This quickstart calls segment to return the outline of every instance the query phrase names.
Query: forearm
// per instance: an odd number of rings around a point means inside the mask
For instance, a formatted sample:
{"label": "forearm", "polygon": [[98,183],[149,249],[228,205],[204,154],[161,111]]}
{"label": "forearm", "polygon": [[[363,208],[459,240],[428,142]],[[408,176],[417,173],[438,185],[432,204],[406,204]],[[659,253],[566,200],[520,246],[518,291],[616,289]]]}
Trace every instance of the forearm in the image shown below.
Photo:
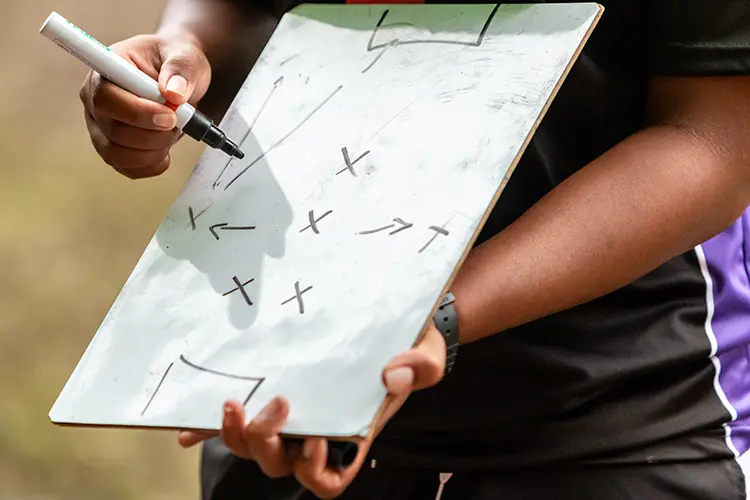
{"label": "forearm", "polygon": [[234,2],[230,0],[168,0],[158,26],[157,33],[167,37],[174,37],[186,39],[195,44],[206,54],[212,69],[212,80],[208,91],[201,101],[200,108],[217,121],[224,114],[275,28],[277,21],[272,14],[253,2]]}
{"label": "forearm", "polygon": [[692,134],[676,127],[661,126],[647,129],[627,139],[561,184],[505,230],[471,252],[452,285],[460,319],[461,342],[469,342],[602,296],[633,281],[669,259],[690,249],[726,228],[742,213],[748,202],[748,191],[728,158],[719,154]]}

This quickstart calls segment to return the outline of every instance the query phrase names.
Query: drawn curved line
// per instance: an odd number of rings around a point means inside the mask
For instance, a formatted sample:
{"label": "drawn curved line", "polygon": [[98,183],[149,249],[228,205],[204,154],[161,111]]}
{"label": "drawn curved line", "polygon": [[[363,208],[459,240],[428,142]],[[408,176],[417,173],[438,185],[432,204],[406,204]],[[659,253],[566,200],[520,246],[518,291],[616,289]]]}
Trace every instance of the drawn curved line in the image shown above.
{"label": "drawn curved line", "polygon": [[406,22],[393,22],[395,23],[391,23],[379,26],[380,29],[384,28],[402,26],[406,26],[416,28],[416,25],[412,23]]}
{"label": "drawn curved line", "polygon": [[400,22],[387,24],[383,24],[389,12],[389,8],[385,10],[372,32],[367,47],[367,52],[386,47],[390,44],[395,45],[420,44],[444,44],[461,45],[473,47],[477,47],[481,46],[489,27],[501,4],[497,3],[489,14],[475,41],[471,42],[465,42],[453,40],[413,40],[403,41],[396,39],[387,43],[377,45],[373,45],[374,40],[376,35],[381,28],[403,25],[409,26],[411,23]]}
{"label": "drawn curved line", "polygon": [[370,70],[375,64],[384,54],[388,48],[389,47],[384,47],[368,65],[368,66],[364,68],[361,72],[363,74]]}
{"label": "drawn curved line", "polygon": [[184,355],[180,355],[179,360],[191,367],[197,370],[209,373],[216,375],[234,379],[261,382],[266,378],[264,377],[253,377],[237,375],[223,372],[199,366],[187,360]]}
{"label": "drawn curved line", "polygon": [[486,21],[481,30],[478,38],[475,46],[481,46],[482,43],[490,25],[493,19],[500,7],[502,3],[497,3],[492,10],[489,15]]}
{"label": "drawn curved line", "polygon": [[343,88],[343,85],[339,85],[336,89],[311,111],[293,128],[273,144],[265,151],[261,153],[236,175],[229,182],[224,188],[225,191],[248,170],[268,154],[282,144],[299,129],[310,119],[328,102]]}
{"label": "drawn curved line", "polygon": [[368,42],[367,49],[368,52],[374,50],[374,48],[372,44],[377,33],[382,24],[386,17],[390,9],[385,9],[379,20],[376,25],[373,29],[371,36]]}

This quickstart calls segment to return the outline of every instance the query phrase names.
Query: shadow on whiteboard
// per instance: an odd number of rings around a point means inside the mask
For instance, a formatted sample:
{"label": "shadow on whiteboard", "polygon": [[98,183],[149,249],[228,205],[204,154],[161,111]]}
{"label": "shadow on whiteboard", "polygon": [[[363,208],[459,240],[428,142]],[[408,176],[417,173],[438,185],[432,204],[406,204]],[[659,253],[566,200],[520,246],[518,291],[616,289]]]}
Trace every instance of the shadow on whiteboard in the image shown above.
{"label": "shadow on whiteboard", "polygon": [[[176,285],[197,290],[206,288],[206,277],[215,295],[208,300],[226,300],[229,322],[238,330],[248,329],[256,319],[262,284],[262,268],[265,258],[283,258],[286,248],[285,235],[292,221],[292,210],[287,198],[265,159],[260,159],[250,168],[233,190],[207,189],[202,182],[195,182],[185,188],[157,233],[156,239],[166,258],[157,259],[146,272],[148,276],[157,273],[173,274]],[[247,156],[242,160],[217,161],[217,153],[211,152],[203,157],[202,166],[205,170],[196,180],[215,177],[217,172],[208,171],[227,167],[227,171],[239,171],[249,163],[260,148],[253,134],[249,133],[241,145]],[[248,130],[250,125],[234,123],[233,130]]]}

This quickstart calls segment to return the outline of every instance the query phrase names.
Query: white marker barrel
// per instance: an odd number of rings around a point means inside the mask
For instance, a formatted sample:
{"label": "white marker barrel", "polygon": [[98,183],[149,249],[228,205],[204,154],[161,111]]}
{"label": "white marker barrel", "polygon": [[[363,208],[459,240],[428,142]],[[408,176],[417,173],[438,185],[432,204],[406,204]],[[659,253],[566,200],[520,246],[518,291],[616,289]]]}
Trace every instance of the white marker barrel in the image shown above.
{"label": "white marker barrel", "polygon": [[[166,101],[161,93],[157,82],[72,23],[56,12],[52,12],[41,27],[40,33],[46,37],[107,79],[122,88],[140,97],[164,104]],[[177,120],[177,127],[182,129],[194,115],[195,109],[189,104],[185,103],[176,108]]]}

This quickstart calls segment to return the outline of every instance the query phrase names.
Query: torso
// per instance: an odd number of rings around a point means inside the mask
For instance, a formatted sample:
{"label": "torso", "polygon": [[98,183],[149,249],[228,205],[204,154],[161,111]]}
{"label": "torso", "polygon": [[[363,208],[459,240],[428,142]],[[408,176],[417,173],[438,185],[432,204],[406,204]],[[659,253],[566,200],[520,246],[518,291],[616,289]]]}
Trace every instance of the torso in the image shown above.
{"label": "torso", "polygon": [[[462,347],[453,374],[436,387],[413,395],[379,437],[373,453],[396,463],[457,469],[507,468],[571,461],[606,461],[637,462],[732,456],[732,446],[744,452],[749,438],[739,429],[728,439],[723,424],[729,421],[731,410],[721,397],[723,390],[742,421],[748,410],[739,401],[748,382],[743,370],[747,360],[745,345],[750,328],[732,319],[750,312],[750,287],[744,254],[746,218],[709,243],[672,260],[636,282],[598,300]],[[646,85],[643,1],[603,0],[604,15],[545,117],[480,236],[479,243],[502,230],[559,183],[642,126]],[[720,365],[725,375],[715,384],[716,364]],[[295,4],[276,2],[280,14]],[[718,344],[720,356],[712,359],[712,341]],[[729,334],[733,343],[722,337]]]}

